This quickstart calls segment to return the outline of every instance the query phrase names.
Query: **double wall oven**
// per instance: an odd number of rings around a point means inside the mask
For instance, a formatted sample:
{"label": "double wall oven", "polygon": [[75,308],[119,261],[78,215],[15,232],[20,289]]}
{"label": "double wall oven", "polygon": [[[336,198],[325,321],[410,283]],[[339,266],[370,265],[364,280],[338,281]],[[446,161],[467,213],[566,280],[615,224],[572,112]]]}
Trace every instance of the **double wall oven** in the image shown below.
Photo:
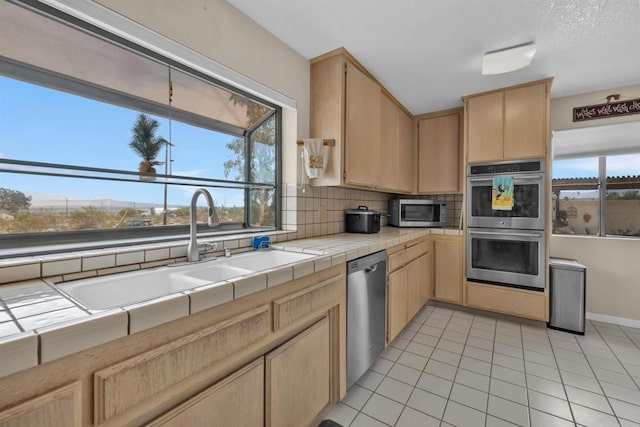
{"label": "double wall oven", "polygon": [[[546,191],[545,164],[543,159],[480,164],[469,164],[467,170],[467,279],[471,281],[524,288],[543,291],[545,286],[546,259],[545,254],[545,231],[546,219],[545,199]],[[507,198],[509,203],[500,203],[500,197]]]}

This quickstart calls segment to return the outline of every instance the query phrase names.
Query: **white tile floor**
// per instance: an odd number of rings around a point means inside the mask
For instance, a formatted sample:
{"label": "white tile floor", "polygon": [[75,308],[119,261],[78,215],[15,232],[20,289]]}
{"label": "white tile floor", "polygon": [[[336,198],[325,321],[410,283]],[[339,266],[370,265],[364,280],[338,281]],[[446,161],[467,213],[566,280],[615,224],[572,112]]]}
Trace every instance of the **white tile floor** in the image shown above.
{"label": "white tile floor", "polygon": [[585,336],[546,329],[546,324],[449,305],[430,303],[422,309],[327,417],[345,426],[363,427],[388,426],[404,427],[423,426],[511,426],[640,426],[640,329],[588,321]]}

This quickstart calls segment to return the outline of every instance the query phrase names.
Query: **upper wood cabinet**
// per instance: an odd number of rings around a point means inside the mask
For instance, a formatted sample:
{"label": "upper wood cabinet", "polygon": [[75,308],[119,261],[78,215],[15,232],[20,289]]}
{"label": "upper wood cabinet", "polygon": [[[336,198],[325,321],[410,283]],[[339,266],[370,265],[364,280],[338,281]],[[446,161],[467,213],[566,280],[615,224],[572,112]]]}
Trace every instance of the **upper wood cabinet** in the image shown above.
{"label": "upper wood cabinet", "polygon": [[381,98],[380,86],[368,77],[351,63],[347,63],[346,70],[346,115],[345,144],[344,148],[345,158],[344,178],[346,184],[375,187],[378,183],[379,174],[377,168],[380,152],[380,132]]}
{"label": "upper wood cabinet", "polygon": [[462,138],[462,126],[463,108],[418,116],[418,193],[456,193],[461,192]]}
{"label": "upper wood cabinet", "polygon": [[398,145],[397,166],[398,172],[397,191],[400,193],[410,193],[415,191],[415,177],[414,166],[415,156],[413,132],[414,127],[413,122],[413,118],[398,107]]}
{"label": "upper wood cabinet", "polygon": [[465,107],[467,162],[510,160],[545,157],[549,141],[550,99],[550,87],[553,79],[543,80],[480,94],[464,97]]}
{"label": "upper wood cabinet", "polygon": [[339,49],[311,60],[311,95],[310,136],[336,140],[336,145],[330,149],[327,166],[323,176],[312,181],[312,186],[340,186],[375,189],[394,192],[412,192],[414,188],[413,156],[414,150],[412,117],[345,49]]}
{"label": "upper wood cabinet", "polygon": [[389,97],[382,93],[381,98],[380,131],[380,144],[378,160],[378,166],[375,171],[378,175],[378,188],[386,190],[396,191],[398,187],[398,174],[399,170],[398,166],[399,150],[399,117],[398,108],[395,104]]}

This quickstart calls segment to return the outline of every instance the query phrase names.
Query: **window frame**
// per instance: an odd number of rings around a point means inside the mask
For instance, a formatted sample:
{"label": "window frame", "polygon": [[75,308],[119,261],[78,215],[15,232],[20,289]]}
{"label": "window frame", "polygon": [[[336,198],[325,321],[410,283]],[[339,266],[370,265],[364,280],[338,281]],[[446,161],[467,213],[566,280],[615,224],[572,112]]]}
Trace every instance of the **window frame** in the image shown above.
{"label": "window frame", "polygon": [[[23,64],[19,64],[6,58],[0,58],[0,71],[6,77],[108,103],[158,115],[243,139],[245,152],[245,170],[243,183],[251,180],[251,135],[268,120],[274,118],[275,158],[275,180],[273,184],[275,217],[274,226],[251,226],[250,215],[250,185],[244,185],[244,219],[242,223],[223,223],[213,231],[202,224],[197,225],[198,237],[223,235],[281,230],[281,199],[280,194],[282,175],[282,107],[267,100],[222,81],[182,63],[69,14],[43,3],[31,0],[15,1],[19,6],[74,28],[166,65],[170,69],[175,69],[266,106],[271,110],[249,128],[244,129],[216,120],[186,113],[176,114],[176,110],[115,91],[104,88],[50,71]],[[75,230],[71,231],[0,234],[0,257],[24,256],[27,249],[29,255],[65,252],[71,250],[126,246],[135,244],[165,242],[183,240],[188,236],[190,224],[153,227],[136,227],[119,229]],[[223,184],[214,187],[239,188],[233,185],[227,186]],[[223,183],[227,180],[206,179]],[[191,184],[195,190],[199,185]],[[100,168],[85,167],[87,170]],[[202,183],[204,187],[213,185]]]}
{"label": "window frame", "polygon": [[[598,226],[598,233],[594,235],[590,237],[615,237],[640,239],[640,237],[636,236],[610,234],[606,233],[607,215],[608,188],[607,183],[607,158],[617,156],[612,154],[608,156],[597,156],[598,162],[598,175],[597,179],[598,201],[598,213],[599,217]],[[552,234],[559,236],[563,236],[566,234],[556,233],[552,229]],[[595,156],[586,156],[584,157],[575,157],[578,158],[592,158]],[[554,193],[552,184],[552,195]],[[554,178],[552,176],[552,183]]]}

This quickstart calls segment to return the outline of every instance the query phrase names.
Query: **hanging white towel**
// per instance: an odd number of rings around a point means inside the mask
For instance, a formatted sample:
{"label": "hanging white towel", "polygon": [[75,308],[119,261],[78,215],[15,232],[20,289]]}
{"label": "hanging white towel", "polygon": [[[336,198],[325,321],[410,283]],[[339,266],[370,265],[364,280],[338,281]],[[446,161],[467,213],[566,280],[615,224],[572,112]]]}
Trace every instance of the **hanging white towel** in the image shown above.
{"label": "hanging white towel", "polygon": [[317,178],[321,177],[324,169],[323,139],[317,138],[311,138],[307,139],[303,139],[304,145],[303,144],[304,164],[306,172],[309,178]]}

